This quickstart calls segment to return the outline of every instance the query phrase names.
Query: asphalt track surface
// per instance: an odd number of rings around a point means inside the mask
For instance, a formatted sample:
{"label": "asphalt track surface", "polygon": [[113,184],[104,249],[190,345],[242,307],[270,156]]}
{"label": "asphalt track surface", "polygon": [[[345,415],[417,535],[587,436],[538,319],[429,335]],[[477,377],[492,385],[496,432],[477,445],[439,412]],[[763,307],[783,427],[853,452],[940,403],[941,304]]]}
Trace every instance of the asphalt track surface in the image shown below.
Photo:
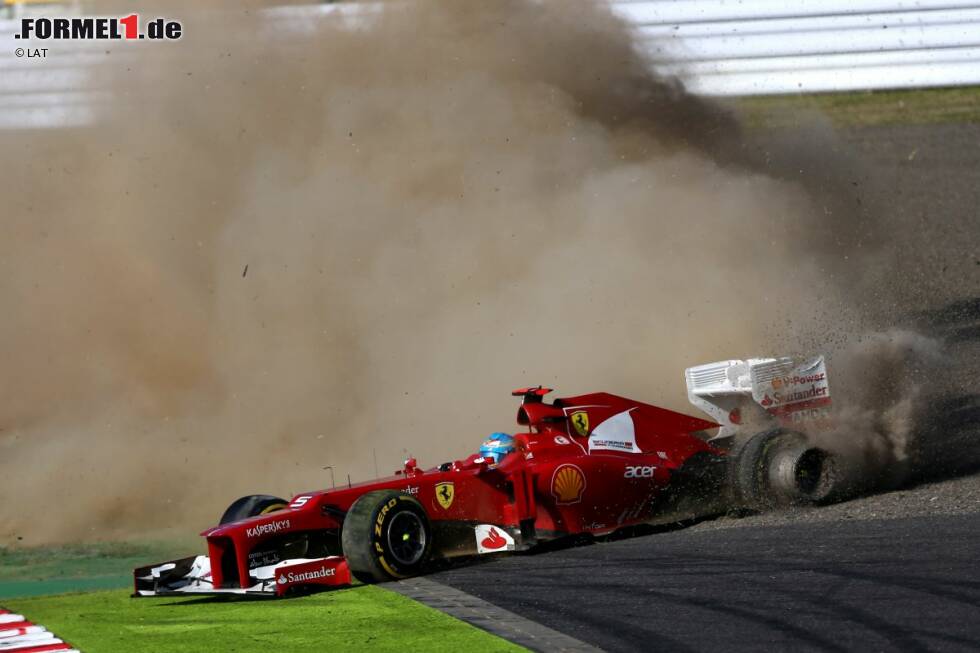
{"label": "asphalt track surface", "polygon": [[431,578],[605,650],[740,651],[758,650],[883,651],[980,651],[980,514],[902,519],[804,523],[762,528],[740,528],[709,531],[681,530],[540,554],[518,556],[436,574]]}

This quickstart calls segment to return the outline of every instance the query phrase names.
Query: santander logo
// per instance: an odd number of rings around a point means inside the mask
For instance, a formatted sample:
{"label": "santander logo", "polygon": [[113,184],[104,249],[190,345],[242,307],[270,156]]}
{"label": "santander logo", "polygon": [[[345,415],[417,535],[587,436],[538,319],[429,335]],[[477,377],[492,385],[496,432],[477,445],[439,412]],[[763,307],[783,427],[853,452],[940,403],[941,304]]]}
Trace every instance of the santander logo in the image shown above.
{"label": "santander logo", "polygon": [[482,546],[488,549],[500,549],[506,546],[507,542],[505,538],[494,528],[491,528],[488,536],[481,541]]}
{"label": "santander logo", "polygon": [[279,576],[277,582],[280,584],[295,583],[300,582],[313,581],[318,579],[334,577],[336,574],[336,569],[322,566],[318,569],[297,573],[290,571],[286,572]]}

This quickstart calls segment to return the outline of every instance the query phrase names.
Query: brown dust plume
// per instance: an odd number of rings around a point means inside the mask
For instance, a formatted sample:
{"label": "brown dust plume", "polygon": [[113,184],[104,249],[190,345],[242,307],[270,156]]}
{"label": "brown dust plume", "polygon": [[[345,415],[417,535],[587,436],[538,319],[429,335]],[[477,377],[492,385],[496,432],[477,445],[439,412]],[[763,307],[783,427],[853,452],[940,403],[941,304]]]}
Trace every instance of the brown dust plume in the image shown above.
{"label": "brown dust plume", "polygon": [[[163,6],[158,13],[182,19],[186,35],[180,42],[111,49],[93,79],[113,97],[95,127],[0,134],[0,197],[5,197],[0,244],[0,361],[0,545],[22,537],[25,544],[207,527],[234,497],[258,491],[281,495],[328,486],[330,465],[338,481],[365,478],[394,469],[409,452],[427,466],[466,455],[491,431],[513,427],[512,387],[542,382],[567,395],[603,389],[684,409],[683,368],[728,357],[791,353],[865,328],[869,322],[854,295],[874,283],[874,217],[825,176],[798,176],[798,154],[819,169],[820,148],[786,149],[784,163],[757,164],[733,114],[651,74],[628,29],[601,4],[507,0],[438,2],[390,3],[357,16],[308,18],[229,3],[222,9]],[[864,264],[845,263],[852,247],[861,247]]]}

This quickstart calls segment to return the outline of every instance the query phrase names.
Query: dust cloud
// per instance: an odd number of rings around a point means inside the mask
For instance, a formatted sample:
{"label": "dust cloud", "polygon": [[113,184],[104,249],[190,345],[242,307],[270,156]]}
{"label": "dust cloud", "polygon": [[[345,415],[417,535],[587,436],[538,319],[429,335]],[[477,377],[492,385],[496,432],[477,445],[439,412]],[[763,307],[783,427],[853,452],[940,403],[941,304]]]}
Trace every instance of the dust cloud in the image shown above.
{"label": "dust cloud", "polygon": [[157,14],[182,19],[186,36],[177,43],[112,48],[96,71],[96,82],[109,93],[105,119],[92,128],[0,134],[0,195],[5,199],[0,244],[0,360],[0,544],[98,539],[208,527],[237,495],[260,492],[282,495],[366,478],[393,470],[408,453],[427,466],[470,454],[488,432],[513,426],[512,387],[542,383],[568,395],[602,389],[685,410],[683,368],[712,360],[838,346],[875,325],[876,257],[887,256],[872,211],[853,202],[844,167],[825,165],[833,135],[811,132],[804,143],[752,143],[730,110],[686,94],[676,82],[654,77],[624,25],[599,4],[507,0],[392,3],[360,13],[308,18],[283,8],[163,6]]}
{"label": "dust cloud", "polygon": [[917,452],[915,439],[922,429],[919,423],[929,402],[928,388],[949,362],[942,343],[937,339],[912,331],[891,329],[886,331],[852,335],[847,345],[832,352],[829,368],[832,372],[834,411],[832,427],[812,433],[814,442],[839,455],[847,492],[853,493],[875,488],[890,488],[905,482],[913,471]]}

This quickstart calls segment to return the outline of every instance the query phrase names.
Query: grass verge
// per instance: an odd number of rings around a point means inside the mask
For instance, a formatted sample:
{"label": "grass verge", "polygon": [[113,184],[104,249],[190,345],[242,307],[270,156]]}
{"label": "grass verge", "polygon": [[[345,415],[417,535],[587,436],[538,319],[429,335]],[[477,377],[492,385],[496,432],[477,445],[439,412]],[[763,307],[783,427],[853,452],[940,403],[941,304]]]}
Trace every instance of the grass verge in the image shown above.
{"label": "grass verge", "polygon": [[112,543],[108,542],[59,546],[0,548],[0,599],[88,590],[130,587],[132,583],[132,570],[137,566],[192,554],[201,543],[194,543],[195,548],[184,542]]}
{"label": "grass verge", "polygon": [[816,112],[828,117],[835,126],[864,126],[980,122],[980,86],[965,87],[859,92],[749,97],[734,99],[728,101],[745,119],[751,127],[791,127],[801,122],[801,116]]}
{"label": "grass verge", "polygon": [[5,600],[4,606],[42,625],[87,653],[130,653],[134,651],[175,651],[191,653],[236,652],[270,650],[285,653],[293,651],[368,649],[374,651],[522,651],[518,646],[375,585],[358,587],[286,600],[234,600],[219,598],[131,599],[127,590],[120,590]]}

